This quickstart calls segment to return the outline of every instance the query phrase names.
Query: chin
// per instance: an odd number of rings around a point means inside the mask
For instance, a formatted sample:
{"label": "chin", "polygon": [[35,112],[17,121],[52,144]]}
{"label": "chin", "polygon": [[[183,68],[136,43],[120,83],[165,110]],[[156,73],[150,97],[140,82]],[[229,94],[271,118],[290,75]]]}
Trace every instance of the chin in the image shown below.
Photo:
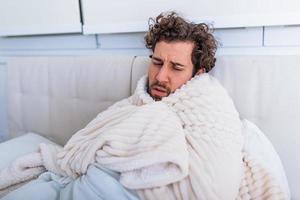
{"label": "chin", "polygon": [[160,101],[163,97],[158,96],[150,94],[151,97],[156,101]]}

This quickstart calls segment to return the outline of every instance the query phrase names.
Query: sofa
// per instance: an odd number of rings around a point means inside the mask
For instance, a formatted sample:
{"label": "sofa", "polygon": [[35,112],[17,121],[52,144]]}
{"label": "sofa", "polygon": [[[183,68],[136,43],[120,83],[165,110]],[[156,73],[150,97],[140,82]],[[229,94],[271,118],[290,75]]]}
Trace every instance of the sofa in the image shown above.
{"label": "sofa", "polygon": [[[8,60],[7,66],[8,126],[10,139],[0,144],[0,169],[6,166],[16,158],[36,150],[40,142],[49,143],[53,142],[61,145],[65,144],[72,135],[81,129],[99,113],[115,102],[131,95],[139,78],[147,72],[147,67],[150,60],[147,56],[113,55],[102,55],[100,56],[60,56],[38,57],[13,57]],[[217,57],[216,67],[210,73],[220,81],[233,99],[241,118],[245,118],[255,123],[265,134],[273,144],[281,159],[287,175],[291,191],[292,199],[300,199],[300,157],[298,153],[300,149],[300,81],[299,77],[300,71],[300,56],[286,55],[257,55],[224,55]]]}

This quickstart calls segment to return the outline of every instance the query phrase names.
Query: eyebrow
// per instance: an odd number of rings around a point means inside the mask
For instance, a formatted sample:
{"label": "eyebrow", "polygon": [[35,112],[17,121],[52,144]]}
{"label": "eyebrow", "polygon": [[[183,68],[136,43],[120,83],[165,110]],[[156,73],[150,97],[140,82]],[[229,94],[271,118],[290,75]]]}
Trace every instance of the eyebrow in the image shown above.
{"label": "eyebrow", "polygon": [[[152,55],[148,56],[156,61],[163,62],[163,60],[159,58]],[[186,66],[182,64],[177,62],[170,61],[173,65],[177,65],[182,67]]]}

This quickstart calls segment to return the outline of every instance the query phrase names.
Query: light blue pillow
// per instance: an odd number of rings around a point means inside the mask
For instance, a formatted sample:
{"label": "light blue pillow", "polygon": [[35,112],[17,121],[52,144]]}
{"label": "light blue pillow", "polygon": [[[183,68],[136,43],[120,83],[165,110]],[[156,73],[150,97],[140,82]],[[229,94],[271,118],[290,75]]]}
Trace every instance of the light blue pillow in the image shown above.
{"label": "light blue pillow", "polygon": [[44,137],[34,133],[27,133],[27,134],[8,140],[4,142],[0,143],[0,169],[2,169],[6,167],[17,158],[24,155],[37,151],[40,143],[53,143],[53,142]]}

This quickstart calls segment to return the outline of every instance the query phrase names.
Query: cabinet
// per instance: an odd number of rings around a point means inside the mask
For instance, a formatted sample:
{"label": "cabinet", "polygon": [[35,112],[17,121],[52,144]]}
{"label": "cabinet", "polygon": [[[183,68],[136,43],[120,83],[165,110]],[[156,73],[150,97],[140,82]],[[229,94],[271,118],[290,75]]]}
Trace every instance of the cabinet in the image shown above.
{"label": "cabinet", "polygon": [[213,24],[215,28],[228,28],[255,27],[300,24],[300,17],[299,12],[300,4],[300,0],[246,0],[242,1],[232,0],[212,0],[208,1],[204,0],[188,0],[184,1],[174,0],[128,0],[124,1],[116,0],[110,0],[109,2],[102,0],[81,0],[81,4],[83,12],[83,30],[84,34],[111,33],[134,32],[143,32],[148,30],[148,18],[156,16],[163,11],[175,11],[194,22],[207,22]]}
{"label": "cabinet", "polygon": [[13,36],[26,35],[49,34],[74,33],[80,33],[82,28],[80,16],[80,9],[78,0],[30,0],[23,1],[19,0],[0,0],[0,36]]}

